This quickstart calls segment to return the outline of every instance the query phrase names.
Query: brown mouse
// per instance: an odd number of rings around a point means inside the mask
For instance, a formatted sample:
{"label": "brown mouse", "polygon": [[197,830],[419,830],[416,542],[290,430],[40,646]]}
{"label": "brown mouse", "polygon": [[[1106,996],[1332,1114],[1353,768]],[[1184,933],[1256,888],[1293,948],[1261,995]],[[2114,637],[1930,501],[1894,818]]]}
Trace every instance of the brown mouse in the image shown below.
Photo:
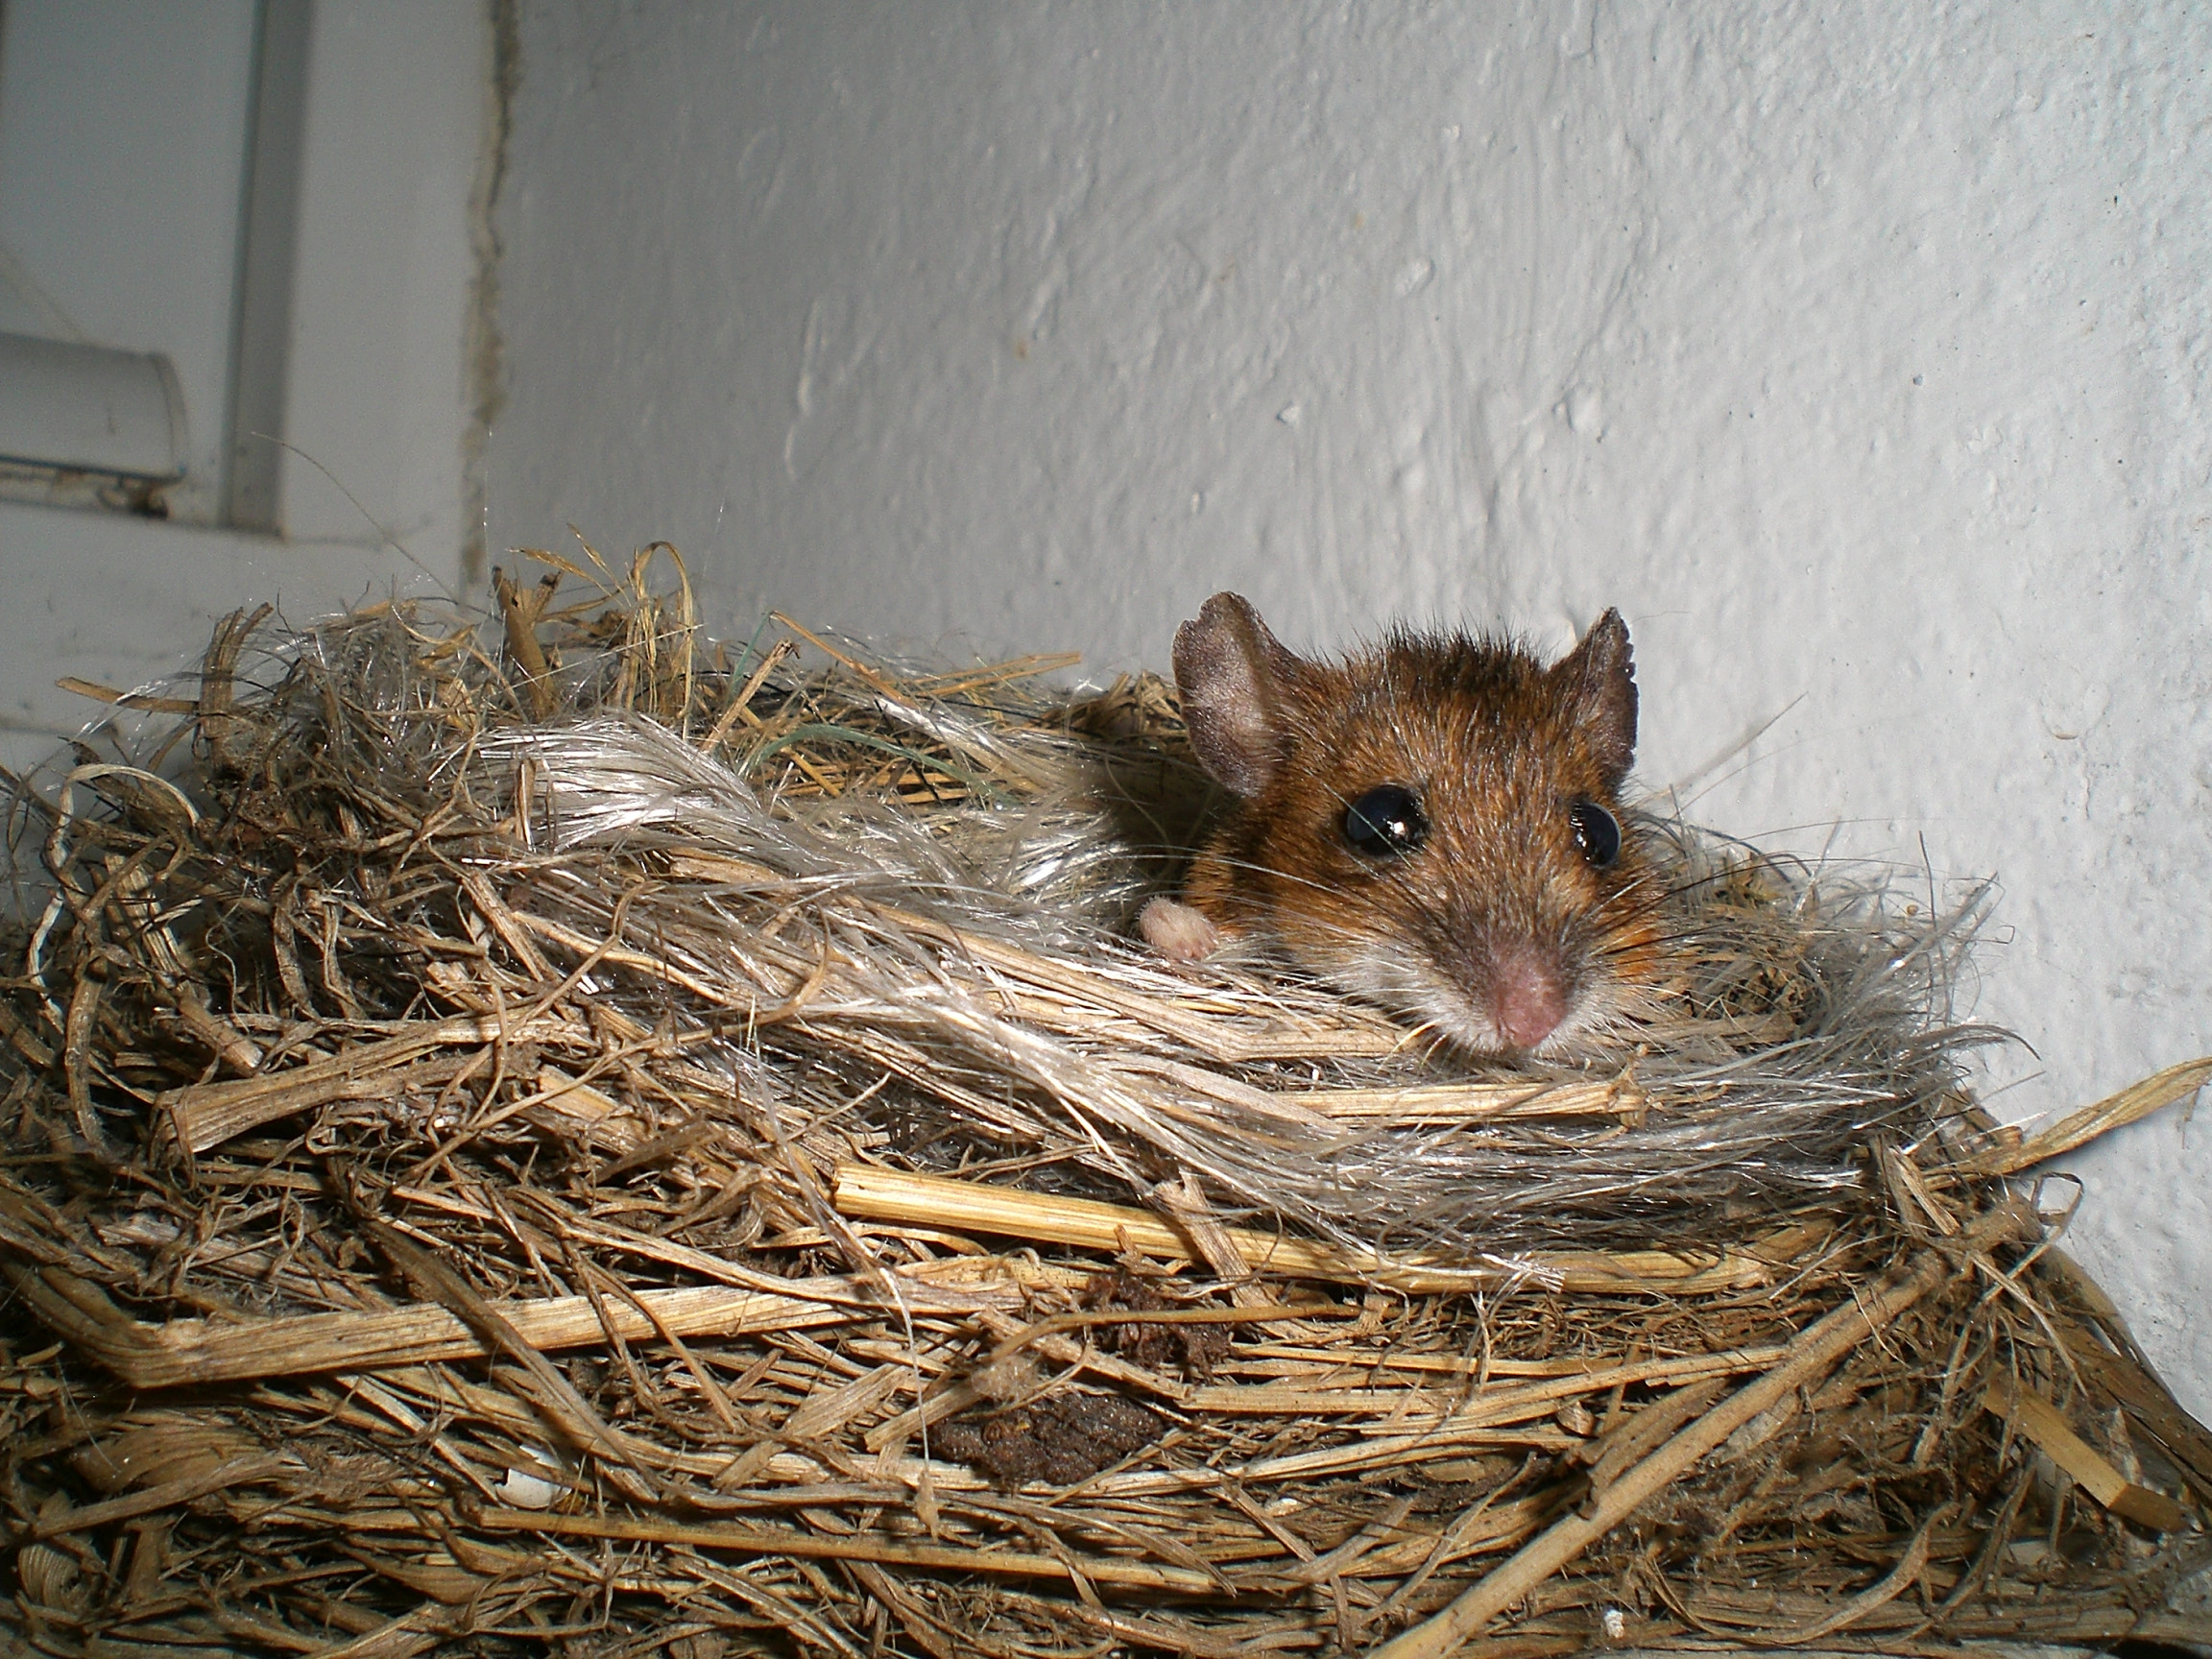
{"label": "brown mouse", "polygon": [[1562,1055],[1640,1007],[1657,979],[1657,882],[1619,796],[1635,753],[1637,699],[1629,637],[1618,611],[1607,611],[1567,656],[1549,666],[1517,643],[1481,637],[1400,632],[1339,663],[1313,662],[1284,648],[1245,599],[1224,591],[1177,631],[1172,659],[1192,745],[1205,769],[1234,799],[1234,807],[1196,855],[1181,900],[1154,898],[1139,919],[1143,936],[1166,957],[1192,961],[1244,938],[1475,1054]]}

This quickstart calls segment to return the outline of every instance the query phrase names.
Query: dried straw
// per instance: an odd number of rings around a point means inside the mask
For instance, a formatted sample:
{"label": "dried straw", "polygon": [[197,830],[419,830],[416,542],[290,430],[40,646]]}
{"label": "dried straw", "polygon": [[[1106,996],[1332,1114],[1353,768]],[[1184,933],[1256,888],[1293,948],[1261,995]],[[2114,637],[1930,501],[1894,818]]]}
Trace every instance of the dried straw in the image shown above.
{"label": "dried straw", "polygon": [[298,631],[241,615],[219,632],[194,687],[115,694],[115,718],[14,799],[15,975],[0,983],[0,1266],[15,1291],[1,1379],[20,1637],[51,1651],[471,1651],[1047,1653],[1345,1647],[1439,1653],[1492,1632],[1520,1653],[1719,1638],[1899,1646],[2003,1635],[2076,1641],[2195,1631],[2145,1589],[2198,1563],[2212,1455],[2008,1176],[2203,1083],[2200,1061],[2023,1143],[1971,1107],[1948,1001],[1984,896],[1912,905],[1653,820],[1674,893],[1677,987],[1661,1013],[1584,1066],[1516,1071],[1468,1067],[1326,991],[1250,969],[1171,973],[1124,937],[1203,803],[1167,688],[1150,676],[1076,699],[1049,685],[1065,659],[931,670],[887,663],[787,622],[737,652],[700,636],[685,586],[665,596],[585,552],[583,604],[500,579],[498,625],[397,605]]}

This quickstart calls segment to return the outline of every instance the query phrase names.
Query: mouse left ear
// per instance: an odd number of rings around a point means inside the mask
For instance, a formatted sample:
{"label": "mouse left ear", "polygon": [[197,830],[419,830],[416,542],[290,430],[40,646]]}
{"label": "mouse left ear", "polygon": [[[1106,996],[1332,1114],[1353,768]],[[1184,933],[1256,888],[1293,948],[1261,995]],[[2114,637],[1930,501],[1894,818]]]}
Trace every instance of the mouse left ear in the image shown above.
{"label": "mouse left ear", "polygon": [[1239,595],[1224,591],[1210,597],[1197,617],[1179,626],[1174,639],[1173,661],[1182,707],[1192,746],[1204,768],[1234,795],[1247,800],[1262,792],[1285,759],[1291,736],[1286,701],[1305,665],[1276,639],[1251,605]]}
{"label": "mouse left ear", "polygon": [[1609,787],[1617,787],[1632,766],[1636,736],[1638,701],[1629,634],[1617,609],[1609,609],[1590,629],[1572,652],[1551,669],[1551,675],[1567,702],[1570,716],[1583,730],[1596,758],[1604,770]]}

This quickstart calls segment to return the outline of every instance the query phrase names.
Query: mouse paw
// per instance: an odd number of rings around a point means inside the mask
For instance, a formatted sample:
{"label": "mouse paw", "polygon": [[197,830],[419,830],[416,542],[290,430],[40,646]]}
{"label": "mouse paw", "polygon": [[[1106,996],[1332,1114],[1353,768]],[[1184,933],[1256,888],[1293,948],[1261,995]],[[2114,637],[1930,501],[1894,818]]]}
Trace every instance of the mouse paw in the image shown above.
{"label": "mouse paw", "polygon": [[1139,915],[1139,928],[1145,941],[1164,957],[1176,962],[1195,962],[1212,954],[1222,943],[1221,932],[1211,919],[1195,908],[1167,897],[1154,897],[1145,903]]}

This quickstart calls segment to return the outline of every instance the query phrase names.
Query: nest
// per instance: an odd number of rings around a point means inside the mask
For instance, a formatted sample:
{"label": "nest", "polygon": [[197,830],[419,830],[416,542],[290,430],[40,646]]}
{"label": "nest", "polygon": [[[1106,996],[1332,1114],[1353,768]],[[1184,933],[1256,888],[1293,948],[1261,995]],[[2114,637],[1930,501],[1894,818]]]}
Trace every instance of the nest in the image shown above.
{"label": "nest", "polygon": [[[1670,994],[1651,1017],[1571,1067],[1474,1067],[1321,988],[1252,967],[1170,971],[1126,937],[1205,807],[1168,687],[1150,675],[1080,696],[1055,688],[1065,658],[951,668],[893,664],[779,618],[740,649],[701,636],[686,592],[547,557],[556,574],[530,590],[500,578],[497,620],[397,603],[296,631],[258,612],[222,626],[193,685],[127,695],[65,760],[17,787],[9,823],[17,913],[0,990],[0,1267],[12,1286],[0,1376],[17,1639],[56,1654],[175,1651],[967,1654],[1547,1651],[1738,1641],[1910,1651],[1978,1640],[2212,1636],[2166,1592],[2203,1563],[2212,1442],[2160,1386],[2018,1172],[2203,1084],[2212,1062],[2178,1068],[2024,1142],[1973,1106],[1948,1006],[1983,897],[1909,901],[1648,819],[1671,890]],[[594,596],[557,606],[563,572]]]}

